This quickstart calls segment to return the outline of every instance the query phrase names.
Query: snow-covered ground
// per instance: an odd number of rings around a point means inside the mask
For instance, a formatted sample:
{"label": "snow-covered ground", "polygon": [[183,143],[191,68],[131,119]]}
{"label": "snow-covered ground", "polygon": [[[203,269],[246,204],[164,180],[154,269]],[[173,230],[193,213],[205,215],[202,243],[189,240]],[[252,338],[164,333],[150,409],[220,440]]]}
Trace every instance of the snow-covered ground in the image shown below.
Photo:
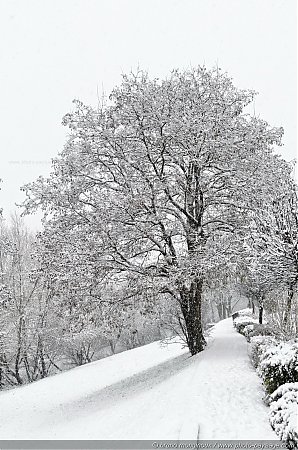
{"label": "snow-covered ground", "polygon": [[233,329],[231,318],[216,323],[207,350],[191,359],[188,352],[178,343],[163,347],[157,342],[104,359],[34,383],[0,394],[0,439],[155,439],[196,439],[200,427],[199,439],[278,439],[268,422],[268,410],[262,402],[263,392],[260,381],[249,361],[246,340]]}

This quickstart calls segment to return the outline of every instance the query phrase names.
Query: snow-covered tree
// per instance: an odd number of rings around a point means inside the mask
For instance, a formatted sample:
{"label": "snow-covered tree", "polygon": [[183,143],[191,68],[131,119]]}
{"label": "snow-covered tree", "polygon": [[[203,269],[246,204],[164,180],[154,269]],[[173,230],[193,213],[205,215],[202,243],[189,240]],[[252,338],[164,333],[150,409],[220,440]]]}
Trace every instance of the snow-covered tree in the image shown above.
{"label": "snow-covered tree", "polygon": [[51,309],[51,288],[37,276],[34,275],[34,260],[31,255],[34,247],[34,238],[25,227],[21,219],[15,214],[7,225],[3,222],[0,229],[0,256],[1,278],[0,301],[0,323],[1,327],[0,342],[0,385],[13,385],[26,383],[47,376],[54,363],[54,357],[57,350],[56,340],[57,332]]}
{"label": "snow-covered tree", "polygon": [[279,180],[280,188],[274,191],[268,201],[265,207],[255,212],[253,224],[250,231],[250,236],[246,241],[246,251],[248,248],[249,262],[247,273],[250,273],[250,286],[254,285],[254,290],[259,292],[259,297],[265,297],[267,292],[284,290],[287,294],[286,307],[284,311],[284,324],[286,327],[291,316],[292,302],[295,291],[297,289],[298,273],[298,214],[297,187],[292,179],[289,166],[288,172]]}
{"label": "snow-covered tree", "polygon": [[182,72],[175,70],[166,80],[150,79],[146,73],[124,76],[122,84],[113,90],[108,103],[99,111],[75,101],[76,111],[65,116],[64,122],[70,129],[70,137],[63,151],[53,163],[53,172],[47,180],[42,178],[24,187],[27,197],[24,205],[28,213],[40,207],[45,211],[44,243],[51,247],[51,261],[58,277],[85,281],[85,285],[103,291],[105,282],[121,277],[132,291],[155,293],[147,296],[150,303],[154,297],[167,294],[179,306],[189,349],[193,356],[205,347],[201,315],[203,286],[210,272],[230,261],[233,245],[224,236],[229,235],[237,239],[237,230],[247,221],[251,211],[262,207],[276,187],[276,180],[272,173],[272,162],[277,172],[282,172],[285,163],[272,156],[272,145],[280,143],[282,130],[269,127],[266,121],[245,114],[245,107],[253,100],[254,92],[235,88],[229,77],[218,69],[208,71],[204,66]]}

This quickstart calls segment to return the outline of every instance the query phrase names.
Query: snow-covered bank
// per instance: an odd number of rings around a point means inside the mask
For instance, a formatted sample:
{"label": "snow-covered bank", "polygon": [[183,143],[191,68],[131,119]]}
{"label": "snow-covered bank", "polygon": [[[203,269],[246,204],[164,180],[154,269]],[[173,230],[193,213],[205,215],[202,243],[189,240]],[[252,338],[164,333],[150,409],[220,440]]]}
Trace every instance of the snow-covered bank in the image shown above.
{"label": "snow-covered bank", "polygon": [[193,358],[178,344],[172,344],[165,348],[155,343],[113,356],[29,385],[0,394],[0,439],[195,439],[200,424],[200,439],[277,439],[269,424],[267,416],[268,411],[262,401],[263,394],[260,381],[250,364],[247,352],[245,339],[233,329],[231,318],[216,324],[208,349]]}

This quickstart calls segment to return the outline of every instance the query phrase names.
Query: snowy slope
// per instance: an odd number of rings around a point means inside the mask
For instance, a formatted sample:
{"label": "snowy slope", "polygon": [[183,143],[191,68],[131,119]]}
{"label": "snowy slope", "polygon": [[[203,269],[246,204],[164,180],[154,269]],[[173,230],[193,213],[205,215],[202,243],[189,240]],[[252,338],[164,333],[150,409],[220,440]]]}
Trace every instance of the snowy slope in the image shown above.
{"label": "snowy slope", "polygon": [[230,318],[216,324],[207,350],[192,358],[180,344],[172,344],[165,348],[155,343],[119,354],[17,389],[0,394],[0,439],[195,439],[200,425],[200,439],[277,439],[268,422],[268,411],[262,402],[261,382],[249,362],[245,338],[234,331]]}

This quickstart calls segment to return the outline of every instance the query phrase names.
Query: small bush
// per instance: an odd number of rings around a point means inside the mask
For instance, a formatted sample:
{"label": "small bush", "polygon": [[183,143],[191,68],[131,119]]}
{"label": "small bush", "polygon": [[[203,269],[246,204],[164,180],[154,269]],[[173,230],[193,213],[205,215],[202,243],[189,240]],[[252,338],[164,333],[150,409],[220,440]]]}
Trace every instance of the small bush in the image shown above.
{"label": "small bush", "polygon": [[284,342],[274,346],[269,347],[262,355],[262,358],[258,368],[258,372],[263,379],[264,384],[268,393],[271,394],[280,386],[286,383],[298,382],[298,343],[288,341],[290,342]]}
{"label": "small bush", "polygon": [[245,316],[252,317],[253,315],[252,309],[248,308],[245,309],[237,311],[238,316]]}
{"label": "small bush", "polygon": [[238,311],[239,315],[241,315],[252,316],[253,314],[253,310],[250,308],[246,308]]}
{"label": "small bush", "polygon": [[281,386],[270,395],[270,407],[269,420],[272,427],[280,439],[286,442],[288,448],[297,448],[298,444],[298,432],[297,428],[298,420],[297,413],[298,415],[298,383],[286,383]]}
{"label": "small bush", "polygon": [[238,314],[240,313],[236,312],[232,314],[232,319],[233,321],[240,315]]}
{"label": "small bush", "polygon": [[253,332],[254,326],[256,324],[250,324],[248,325],[247,325],[243,328],[242,333],[247,339],[248,341],[249,339],[249,334]]}
{"label": "small bush", "polygon": [[244,331],[244,335],[246,336],[248,341],[250,342],[251,338],[255,336],[274,336],[274,330],[269,326],[265,324],[254,323],[246,327]]}
{"label": "small bush", "polygon": [[241,316],[236,317],[234,321],[233,320],[234,326],[239,333],[244,334],[244,329],[249,325],[251,325],[258,322],[257,320],[252,317],[243,315],[239,315]]}
{"label": "small bush", "polygon": [[233,321],[238,317],[243,316],[252,317],[253,313],[252,314],[252,309],[248,308],[242,310],[240,310],[233,313],[232,316]]}
{"label": "small bush", "polygon": [[258,367],[262,359],[262,357],[265,352],[270,346],[274,346],[278,344],[275,338],[270,336],[254,336],[250,339],[251,347],[251,353],[250,353],[253,366]]}

